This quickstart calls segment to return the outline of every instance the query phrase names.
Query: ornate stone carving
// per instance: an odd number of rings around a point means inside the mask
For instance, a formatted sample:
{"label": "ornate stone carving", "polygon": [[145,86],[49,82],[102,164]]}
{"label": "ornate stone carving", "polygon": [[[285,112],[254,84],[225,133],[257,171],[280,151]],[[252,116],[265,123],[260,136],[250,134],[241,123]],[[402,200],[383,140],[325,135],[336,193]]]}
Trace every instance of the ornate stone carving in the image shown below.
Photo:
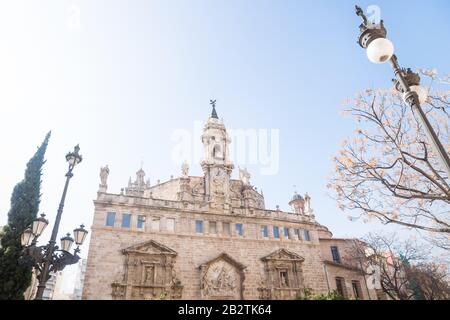
{"label": "ornate stone carving", "polygon": [[261,299],[290,299],[294,298],[300,294],[303,288],[303,277],[301,265],[304,260],[304,258],[293,252],[284,249],[280,249],[262,258],[264,265],[264,269],[266,277],[265,281],[263,281],[258,289]]}
{"label": "ornate stone carving", "polygon": [[136,172],[136,179],[135,184],[139,187],[143,187],[145,183],[144,181],[145,173],[142,168]]}
{"label": "ornate stone carving", "polygon": [[214,264],[210,268],[203,278],[203,293],[207,296],[235,296],[236,292],[238,277],[236,270],[230,265],[223,261],[219,261]]}
{"label": "ornate stone carving", "polygon": [[141,196],[143,196],[145,189],[147,189],[150,185],[150,181],[145,182],[145,173],[142,168],[136,172],[136,178],[134,182],[131,181],[131,177],[130,177],[127,188],[125,188],[126,195]]}
{"label": "ornate stone carving", "polygon": [[265,208],[263,196],[256,191],[253,187],[249,186],[243,186],[242,196],[244,201],[244,206],[248,208],[254,208],[263,209]]}
{"label": "ornate stone carving", "polygon": [[179,179],[180,184],[179,188],[179,192],[177,194],[177,199],[180,201],[191,201],[192,199],[193,192],[191,188],[190,182],[190,178],[187,176]]}
{"label": "ornate stone carving", "polygon": [[195,184],[193,188],[192,189],[193,194],[198,195],[203,195],[204,193],[204,186],[203,182],[202,182]]}
{"label": "ornate stone carving", "polygon": [[200,265],[201,273],[201,290],[202,298],[207,299],[243,299],[243,291],[244,271],[245,267],[231,258],[231,257],[224,253],[216,258],[201,266]]}
{"label": "ornate stone carving", "polygon": [[242,187],[242,183],[240,181],[236,180],[232,180],[230,183],[230,195],[232,198],[239,199],[242,197],[241,192]]}
{"label": "ornate stone carving", "polygon": [[115,282],[111,284],[112,290],[112,298],[115,300],[123,300],[125,297],[126,286],[120,283],[116,282]]}
{"label": "ornate stone carving", "polygon": [[247,170],[248,169],[244,168],[243,169],[239,167],[239,175],[240,179],[244,185],[250,185],[250,180],[251,176]]}
{"label": "ornate stone carving", "polygon": [[175,260],[177,253],[171,249],[151,239],[150,241],[129,247],[123,250],[125,257],[123,276],[123,282],[112,282],[112,297],[115,299],[155,299],[163,295],[173,299],[180,299],[182,296],[182,291],[183,287],[180,280],[176,276],[174,269]]}

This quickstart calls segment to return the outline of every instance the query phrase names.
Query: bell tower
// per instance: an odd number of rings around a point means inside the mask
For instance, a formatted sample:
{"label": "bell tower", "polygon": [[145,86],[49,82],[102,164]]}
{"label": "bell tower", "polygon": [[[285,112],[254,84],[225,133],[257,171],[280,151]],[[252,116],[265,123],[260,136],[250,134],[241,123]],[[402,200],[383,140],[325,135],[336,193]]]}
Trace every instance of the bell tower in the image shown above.
{"label": "bell tower", "polygon": [[216,100],[210,100],[210,104],[212,105],[212,112],[204,127],[202,138],[202,141],[204,149],[204,155],[201,164],[204,174],[204,179],[205,193],[208,200],[218,203],[229,203],[229,198],[230,180],[232,171],[234,167],[229,158],[229,144],[232,142],[227,133],[223,122],[219,119],[215,108]]}

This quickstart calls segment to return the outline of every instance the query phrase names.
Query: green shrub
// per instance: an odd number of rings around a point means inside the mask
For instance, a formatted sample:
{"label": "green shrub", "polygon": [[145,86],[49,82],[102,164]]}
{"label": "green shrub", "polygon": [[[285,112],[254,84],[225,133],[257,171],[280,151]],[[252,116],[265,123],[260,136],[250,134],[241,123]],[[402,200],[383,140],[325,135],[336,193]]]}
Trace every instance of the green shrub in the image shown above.
{"label": "green shrub", "polygon": [[348,298],[344,297],[341,295],[335,290],[331,292],[324,294],[313,294],[311,289],[309,288],[305,288],[304,290],[303,288],[303,293],[298,296],[297,296],[296,300],[349,300]]}

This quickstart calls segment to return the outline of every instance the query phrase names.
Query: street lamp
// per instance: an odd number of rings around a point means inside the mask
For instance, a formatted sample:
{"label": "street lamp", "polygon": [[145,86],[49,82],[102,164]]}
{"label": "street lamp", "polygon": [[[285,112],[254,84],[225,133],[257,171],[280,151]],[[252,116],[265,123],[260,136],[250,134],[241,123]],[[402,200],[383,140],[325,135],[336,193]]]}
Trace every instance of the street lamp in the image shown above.
{"label": "street lamp", "polygon": [[80,148],[79,145],[76,145],[73,152],[69,152],[66,156],[66,161],[69,163],[69,171],[71,171],[70,168],[71,169],[82,161],[82,157],[79,153]]}
{"label": "street lamp", "polygon": [[23,246],[27,246],[31,245],[35,237],[35,236],[30,228],[28,228],[22,233],[21,238],[21,245]]}
{"label": "street lamp", "polygon": [[88,231],[84,229],[84,225],[82,224],[80,227],[74,230],[75,243],[78,245],[82,245],[87,235]]}
{"label": "street lamp", "polygon": [[41,216],[33,221],[32,226],[32,230],[33,234],[37,237],[39,237],[47,226],[49,222],[45,218],[45,214],[41,214]]}
{"label": "street lamp", "polygon": [[378,24],[374,23],[369,23],[363,11],[359,6],[355,6],[356,14],[361,17],[363,22],[360,26],[360,33],[358,42],[362,48],[367,49],[367,56],[371,62],[379,64],[389,61],[394,71],[396,78],[394,81],[396,89],[403,94],[403,100],[412,110],[419,120],[423,127],[429,141],[438,157],[447,176],[450,177],[450,159],[445,149],[442,145],[420,105],[426,102],[428,97],[428,93],[426,89],[420,86],[420,79],[419,75],[411,71],[411,69],[403,69],[399,66],[392,42],[386,38],[387,33],[382,20]]}
{"label": "street lamp", "polygon": [[[416,73],[415,73],[409,68],[400,70],[405,81],[408,85],[409,86],[411,91],[415,92],[418,96],[420,106],[421,105],[427,102],[428,96],[428,92],[425,88],[420,85],[420,76]],[[399,80],[395,79],[392,79],[393,82],[396,90],[401,93],[403,93],[403,89],[402,84]]]}
{"label": "street lamp", "polygon": [[61,249],[65,251],[65,252],[69,252],[72,245],[74,241],[74,240],[70,235],[70,233],[67,233],[65,237],[61,238]]}
{"label": "street lamp", "polygon": [[56,240],[63,210],[66,196],[70,179],[73,177],[73,168],[82,161],[82,157],[79,153],[80,148],[77,144],[74,149],[65,156],[69,166],[66,176],[66,180],[49,243],[43,246],[36,246],[37,240],[48,224],[44,214],[32,222],[31,228],[26,229],[21,236],[21,243],[24,248],[22,255],[19,260],[20,264],[35,268],[39,282],[35,300],[42,300],[46,284],[50,277],[50,273],[63,270],[65,266],[77,263],[80,258],[77,253],[80,252],[79,246],[75,249],[73,255],[69,252],[74,242],[78,245],[82,244],[88,232],[85,230],[83,225],[74,230],[75,239],[72,238],[69,233],[65,236],[61,238],[61,250],[56,245]]}

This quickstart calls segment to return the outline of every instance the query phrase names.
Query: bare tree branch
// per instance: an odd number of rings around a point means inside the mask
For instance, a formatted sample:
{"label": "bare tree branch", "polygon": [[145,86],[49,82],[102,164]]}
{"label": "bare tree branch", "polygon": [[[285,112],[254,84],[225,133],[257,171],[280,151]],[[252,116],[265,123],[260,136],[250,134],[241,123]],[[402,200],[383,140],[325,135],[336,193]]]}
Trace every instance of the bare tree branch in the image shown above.
{"label": "bare tree branch", "polygon": [[[441,246],[450,248],[450,181],[441,167],[436,154],[431,149],[423,129],[410,108],[404,104],[400,95],[392,90],[367,90],[358,94],[357,98],[351,101],[345,111],[356,119],[358,125],[356,137],[344,142],[338,154],[334,159],[335,170],[328,186],[333,192],[332,197],[336,199],[340,208],[345,211],[357,212],[365,219],[378,219],[387,225],[393,223],[420,230],[429,231],[431,235],[444,233],[449,244],[444,244],[440,241]],[[420,70],[421,74],[429,79],[430,89],[427,103],[422,106],[445,148],[450,151],[450,89],[450,81],[445,81],[450,77],[438,78],[435,71]],[[438,86],[433,92],[431,85]]]}

